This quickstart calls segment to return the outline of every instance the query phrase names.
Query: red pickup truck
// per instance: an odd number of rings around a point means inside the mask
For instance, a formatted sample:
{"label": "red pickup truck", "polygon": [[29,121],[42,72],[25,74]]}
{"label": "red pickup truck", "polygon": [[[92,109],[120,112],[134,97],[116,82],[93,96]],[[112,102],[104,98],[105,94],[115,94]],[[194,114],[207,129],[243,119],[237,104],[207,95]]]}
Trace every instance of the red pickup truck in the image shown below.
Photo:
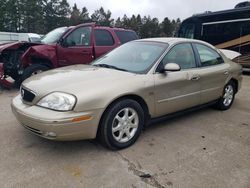
{"label": "red pickup truck", "polygon": [[134,31],[125,29],[97,26],[93,23],[88,23],[75,26],[58,28],[46,34],[40,43],[17,42],[0,45],[0,82],[7,87],[9,83],[4,79],[9,76],[10,76],[19,84],[25,79],[34,74],[54,68],[76,64],[87,64],[96,58],[104,54],[122,44],[132,40],[138,39],[137,35]]}

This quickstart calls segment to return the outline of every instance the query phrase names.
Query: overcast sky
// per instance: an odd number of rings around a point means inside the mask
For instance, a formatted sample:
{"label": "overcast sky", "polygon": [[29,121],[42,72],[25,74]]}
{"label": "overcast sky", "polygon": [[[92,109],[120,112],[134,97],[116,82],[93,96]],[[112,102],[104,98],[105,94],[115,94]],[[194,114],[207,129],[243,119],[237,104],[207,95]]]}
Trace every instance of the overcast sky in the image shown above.
{"label": "overcast sky", "polygon": [[102,6],[105,10],[109,9],[112,13],[113,18],[121,17],[125,14],[130,17],[133,14],[148,15],[152,17],[157,17],[161,22],[166,16],[172,19],[181,18],[182,20],[188,17],[193,15],[195,13],[201,13],[205,11],[215,11],[229,9],[233,8],[238,3],[245,0],[101,0],[68,0],[68,1],[72,7],[75,2],[80,10],[83,6],[86,6],[91,16],[94,11]]}

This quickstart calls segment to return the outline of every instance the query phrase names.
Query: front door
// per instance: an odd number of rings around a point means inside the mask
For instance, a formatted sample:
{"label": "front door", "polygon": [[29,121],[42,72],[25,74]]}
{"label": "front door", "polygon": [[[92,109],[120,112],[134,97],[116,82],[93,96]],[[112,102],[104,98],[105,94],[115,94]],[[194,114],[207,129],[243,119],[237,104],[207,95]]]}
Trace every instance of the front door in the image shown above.
{"label": "front door", "polygon": [[197,67],[196,59],[194,54],[193,49],[190,43],[181,43],[183,44],[178,44],[171,49],[163,59],[159,66],[163,66],[169,63],[174,63],[178,64],[181,68],[181,70],[176,72],[156,73],[154,77],[155,81],[155,101],[156,115],[161,116],[166,114],[175,112],[189,108],[200,104],[200,80],[199,71]]}
{"label": "front door", "polygon": [[59,66],[64,66],[76,64],[88,64],[92,61],[93,61],[94,56],[93,55],[93,42],[91,39],[92,31],[92,27],[86,26],[85,27],[81,27],[77,28],[70,33],[65,37],[64,38],[62,44],[57,44],[57,52],[58,62]]}

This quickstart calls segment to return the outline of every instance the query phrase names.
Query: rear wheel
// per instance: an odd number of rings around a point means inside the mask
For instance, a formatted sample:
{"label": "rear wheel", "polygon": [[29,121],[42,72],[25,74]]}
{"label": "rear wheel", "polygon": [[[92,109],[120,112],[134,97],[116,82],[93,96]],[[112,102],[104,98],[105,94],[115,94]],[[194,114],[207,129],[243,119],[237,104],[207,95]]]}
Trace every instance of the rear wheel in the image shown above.
{"label": "rear wheel", "polygon": [[144,123],[144,112],[141,106],[135,101],[130,99],[126,99],[117,102],[110,107],[108,109],[105,113],[101,123],[98,131],[99,137],[103,145],[111,149],[120,149],[125,148],[131,145],[136,141],[140,134]]}
{"label": "rear wheel", "polygon": [[223,96],[218,100],[216,107],[221,110],[228,110],[230,108],[233,103],[235,97],[236,89],[234,82],[230,81],[224,88]]}

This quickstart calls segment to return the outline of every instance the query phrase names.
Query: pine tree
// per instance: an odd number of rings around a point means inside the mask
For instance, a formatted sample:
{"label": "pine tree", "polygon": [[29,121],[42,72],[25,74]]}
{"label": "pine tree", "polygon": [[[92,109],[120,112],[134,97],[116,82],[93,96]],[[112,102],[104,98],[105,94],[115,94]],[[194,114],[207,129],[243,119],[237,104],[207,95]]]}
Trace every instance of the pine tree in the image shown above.
{"label": "pine tree", "polygon": [[85,7],[83,7],[81,12],[80,15],[80,19],[81,23],[86,23],[91,22],[91,20],[89,16],[88,9]]}
{"label": "pine tree", "polygon": [[115,22],[115,27],[121,28],[122,26],[123,28],[123,24],[120,18],[121,17],[118,17]]}
{"label": "pine tree", "polygon": [[102,6],[98,9],[90,16],[87,8],[83,7],[80,12],[76,4],[71,8],[67,0],[0,0],[0,31],[21,32],[31,32],[44,34],[54,29],[54,28],[71,25],[76,25],[81,23],[85,23],[93,21],[102,26],[113,26],[134,29],[141,38],[152,37],[157,37],[161,36],[166,37],[174,36],[178,32],[181,21],[179,18],[175,20],[170,20],[167,16],[160,24],[158,19],[147,16],[142,17],[140,14],[131,16],[130,18],[125,15],[122,18],[118,17],[114,23],[114,19],[111,18],[112,13],[108,9],[106,12]]}
{"label": "pine tree", "polygon": [[57,18],[58,22],[57,20],[59,26],[68,26],[70,23],[69,16],[71,12],[70,6],[68,2],[66,1],[68,0],[64,0],[60,1],[58,6],[57,7]]}
{"label": "pine tree", "polygon": [[5,22],[5,18],[4,20],[6,13],[6,2],[7,4],[6,0],[1,0],[0,5],[0,31],[4,31],[5,29],[5,24],[4,26]]}
{"label": "pine tree", "polygon": [[173,32],[173,22],[170,21],[168,17],[165,17],[163,21],[160,25],[161,29],[161,36],[165,37],[169,37],[172,36]]}
{"label": "pine tree", "polygon": [[75,3],[73,7],[73,9],[71,13],[70,20],[70,24],[72,25],[76,25],[81,23],[80,12],[80,11],[77,6],[76,3]]}
{"label": "pine tree", "polygon": [[114,24],[114,19],[111,18],[111,12],[108,10],[106,13],[105,11],[102,6],[100,9],[96,10],[95,11],[91,16],[92,21],[97,23],[97,25],[106,26],[113,26]]}

